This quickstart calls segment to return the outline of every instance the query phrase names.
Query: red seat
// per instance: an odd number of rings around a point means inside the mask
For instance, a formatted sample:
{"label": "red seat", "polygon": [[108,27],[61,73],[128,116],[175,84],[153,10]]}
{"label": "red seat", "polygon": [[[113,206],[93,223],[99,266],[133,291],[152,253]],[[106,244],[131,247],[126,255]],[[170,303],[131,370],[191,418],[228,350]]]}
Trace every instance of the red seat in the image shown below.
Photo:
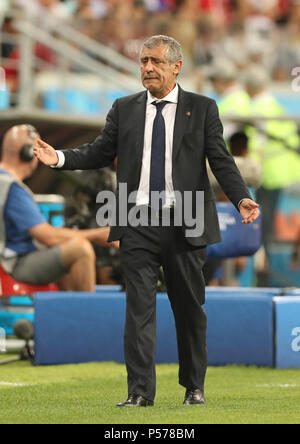
{"label": "red seat", "polygon": [[23,296],[30,295],[37,292],[49,292],[58,291],[58,288],[56,284],[43,285],[39,286],[22,283],[15,280],[3,269],[0,264],[0,297],[17,296]]}

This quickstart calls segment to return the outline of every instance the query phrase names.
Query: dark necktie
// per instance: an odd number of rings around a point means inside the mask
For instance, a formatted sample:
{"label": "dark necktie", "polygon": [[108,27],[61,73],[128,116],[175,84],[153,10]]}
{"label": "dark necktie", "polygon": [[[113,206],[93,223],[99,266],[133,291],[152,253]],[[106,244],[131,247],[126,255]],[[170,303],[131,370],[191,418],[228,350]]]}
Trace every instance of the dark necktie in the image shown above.
{"label": "dark necktie", "polygon": [[165,121],[162,112],[164,106],[169,102],[165,101],[161,102],[155,102],[151,103],[157,108],[157,113],[153,125],[153,129],[151,151],[150,181],[149,191],[150,193],[150,205],[157,209],[161,209],[165,201],[165,194],[163,200],[160,199],[158,206],[151,197],[151,192],[158,192],[160,193],[165,192],[166,185],[165,184],[165,161],[166,139],[166,134]]}

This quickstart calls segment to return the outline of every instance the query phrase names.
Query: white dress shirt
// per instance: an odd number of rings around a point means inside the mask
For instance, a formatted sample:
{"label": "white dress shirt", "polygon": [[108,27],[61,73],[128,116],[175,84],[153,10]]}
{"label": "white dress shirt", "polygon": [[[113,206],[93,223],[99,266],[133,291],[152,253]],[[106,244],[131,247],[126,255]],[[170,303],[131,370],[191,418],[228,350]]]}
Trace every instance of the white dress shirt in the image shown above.
{"label": "white dress shirt", "polygon": [[171,102],[166,104],[162,111],[163,116],[165,121],[166,133],[165,171],[166,197],[165,206],[170,207],[174,205],[175,201],[175,196],[172,178],[172,162],[173,144],[174,128],[178,99],[179,89],[177,84],[176,86],[167,96],[162,99],[156,99],[148,90],[148,97],[146,109],[146,116],[144,138],[144,143],[141,174],[136,203],[138,205],[149,205],[150,165],[151,167],[151,152],[152,140],[153,124],[157,113],[157,109],[153,102],[157,102],[166,101]]}
{"label": "white dress shirt", "polygon": [[[141,177],[137,195],[136,205],[149,205],[150,198],[149,196],[150,174],[151,156],[152,136],[154,119],[156,118],[157,109],[153,102],[168,101],[163,110],[162,114],[165,120],[166,134],[165,176],[166,190],[166,197],[165,206],[170,207],[174,205],[175,201],[175,196],[172,179],[172,163],[173,141],[175,119],[177,107],[179,90],[178,85],[163,99],[156,99],[148,90],[148,98],[147,102],[144,140],[143,157],[142,162]],[[58,164],[53,168],[63,168],[65,161],[64,152],[57,150],[58,160]]]}

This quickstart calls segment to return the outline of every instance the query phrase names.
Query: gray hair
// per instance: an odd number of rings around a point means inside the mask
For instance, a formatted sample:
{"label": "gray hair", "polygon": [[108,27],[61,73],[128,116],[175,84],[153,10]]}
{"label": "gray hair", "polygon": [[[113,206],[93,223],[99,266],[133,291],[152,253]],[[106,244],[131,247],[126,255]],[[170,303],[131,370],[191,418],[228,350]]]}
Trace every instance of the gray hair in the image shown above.
{"label": "gray hair", "polygon": [[142,53],[144,47],[151,49],[162,46],[167,46],[166,56],[167,60],[172,64],[178,61],[183,61],[183,53],[182,48],[179,42],[174,39],[174,38],[163,35],[157,35],[149,38],[145,41],[142,47],[141,52]]}

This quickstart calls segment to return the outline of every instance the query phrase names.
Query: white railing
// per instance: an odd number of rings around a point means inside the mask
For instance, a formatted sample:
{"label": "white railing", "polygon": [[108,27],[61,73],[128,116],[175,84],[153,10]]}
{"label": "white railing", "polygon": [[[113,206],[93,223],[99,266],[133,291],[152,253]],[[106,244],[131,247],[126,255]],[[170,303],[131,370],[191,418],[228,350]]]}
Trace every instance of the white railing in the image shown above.
{"label": "white railing", "polygon": [[[62,86],[66,86],[66,77],[72,71],[68,65],[76,65],[82,72],[93,75],[102,82],[104,90],[113,89],[123,90],[129,93],[134,93],[140,90],[141,86],[138,77],[138,64],[128,59],[114,50],[103,45],[79,32],[68,24],[64,22],[62,26],[58,26],[57,22],[48,14],[43,15],[43,25],[36,19],[18,11],[9,11],[8,16],[13,18],[17,35],[4,33],[0,37],[2,42],[12,44],[19,49],[20,59],[16,60],[4,59],[0,53],[0,66],[10,67],[18,72],[18,90],[16,94],[12,94],[14,103],[21,109],[32,109],[36,106],[35,99],[35,88],[36,72],[43,70],[50,71],[58,77]],[[56,55],[57,65],[54,71],[53,67],[35,56],[35,46],[38,43],[45,45]]]}

